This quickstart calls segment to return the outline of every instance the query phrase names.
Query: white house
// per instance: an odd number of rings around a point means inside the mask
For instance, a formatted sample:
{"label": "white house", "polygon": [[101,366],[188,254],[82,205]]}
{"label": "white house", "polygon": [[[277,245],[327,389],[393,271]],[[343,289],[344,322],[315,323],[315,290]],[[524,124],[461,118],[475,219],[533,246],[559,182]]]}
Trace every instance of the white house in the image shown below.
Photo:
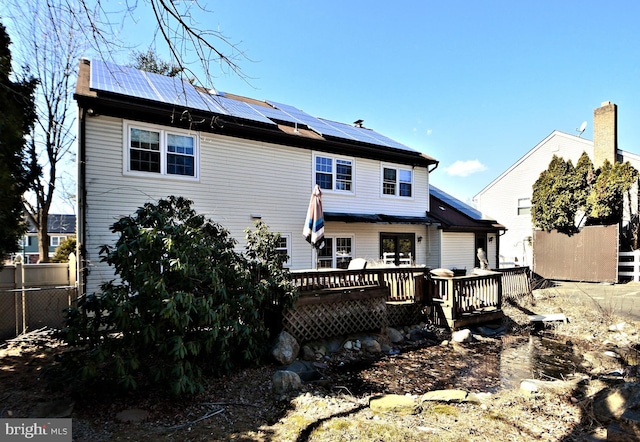
{"label": "white house", "polygon": [[[75,98],[79,106],[78,181],[78,218],[79,274],[86,292],[96,291],[101,282],[113,278],[113,270],[99,262],[99,246],[116,241],[109,227],[121,217],[131,215],[144,203],[175,195],[194,200],[194,210],[227,227],[243,248],[244,230],[260,218],[271,230],[282,233],[282,248],[291,257],[287,265],[292,269],[323,267],[345,267],[352,258],[439,267],[441,249],[431,247],[439,238],[436,221],[429,215],[429,174],[438,165],[436,160],[358,124],[350,125],[313,117],[292,106],[270,101],[260,101],[193,86],[188,82],[99,61],[81,60]],[[323,189],[326,247],[317,255],[301,234],[312,189],[317,183]]]}
{"label": "white house", "polygon": [[554,155],[571,161],[575,165],[584,151],[588,154],[597,169],[607,158],[611,163],[629,161],[635,168],[640,170],[640,156],[617,149],[617,105],[606,101],[601,107],[594,110],[594,141],[557,131],[551,133],[476,195],[473,199],[475,207],[484,214],[489,215],[508,229],[500,238],[499,249],[500,267],[509,267],[514,265],[533,266],[532,248],[533,228],[530,212],[533,185],[543,171],[547,169],[551,160]]}

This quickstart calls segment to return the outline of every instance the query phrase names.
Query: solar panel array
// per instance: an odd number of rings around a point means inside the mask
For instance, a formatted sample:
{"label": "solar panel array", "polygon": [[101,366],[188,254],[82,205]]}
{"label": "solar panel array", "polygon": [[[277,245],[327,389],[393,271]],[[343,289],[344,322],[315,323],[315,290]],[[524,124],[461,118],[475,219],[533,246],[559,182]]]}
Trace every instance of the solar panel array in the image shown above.
{"label": "solar panel array", "polygon": [[227,98],[224,94],[195,87],[189,82],[176,77],[169,77],[107,62],[92,60],[91,65],[90,88],[96,90],[159,102],[192,109],[216,113],[221,115],[273,125],[282,122],[303,125],[323,136],[416,152],[412,149],[372,130],[314,117],[292,106],[267,100],[264,106]]}
{"label": "solar panel array", "polygon": [[473,219],[479,221],[485,219],[480,211],[466,204],[452,196],[437,188],[430,184],[429,189],[431,194],[442,201],[461,212]]}

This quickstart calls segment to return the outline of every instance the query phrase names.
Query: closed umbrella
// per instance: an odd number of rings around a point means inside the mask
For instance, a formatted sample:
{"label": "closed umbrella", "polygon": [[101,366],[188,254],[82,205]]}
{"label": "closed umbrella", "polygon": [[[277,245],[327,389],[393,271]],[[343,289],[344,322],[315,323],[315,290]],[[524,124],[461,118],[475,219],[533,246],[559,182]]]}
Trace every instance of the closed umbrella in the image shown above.
{"label": "closed umbrella", "polygon": [[324,221],[321,197],[322,193],[319,186],[317,184],[312,193],[308,209],[305,223],[303,231],[303,235],[306,239],[314,248],[319,249],[324,248]]}

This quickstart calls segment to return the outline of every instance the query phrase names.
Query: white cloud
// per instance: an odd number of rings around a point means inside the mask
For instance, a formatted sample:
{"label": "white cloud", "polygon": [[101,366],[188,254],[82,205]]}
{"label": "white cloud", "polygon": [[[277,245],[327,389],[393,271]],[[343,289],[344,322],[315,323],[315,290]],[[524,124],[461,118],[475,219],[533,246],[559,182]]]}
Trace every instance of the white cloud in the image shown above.
{"label": "white cloud", "polygon": [[444,169],[449,175],[454,176],[466,177],[475,173],[481,172],[487,170],[487,167],[478,160],[476,159],[472,160],[462,161],[458,160],[448,167]]}
{"label": "white cloud", "polygon": [[429,137],[432,133],[432,129],[427,129],[427,132],[426,132]]}

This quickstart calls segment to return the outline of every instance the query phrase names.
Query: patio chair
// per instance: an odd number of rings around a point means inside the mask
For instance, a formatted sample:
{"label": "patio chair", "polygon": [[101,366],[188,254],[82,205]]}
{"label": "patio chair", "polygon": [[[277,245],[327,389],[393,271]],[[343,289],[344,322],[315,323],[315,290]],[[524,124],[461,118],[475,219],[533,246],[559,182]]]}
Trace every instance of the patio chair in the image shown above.
{"label": "patio chair", "polygon": [[365,270],[367,265],[367,260],[363,258],[355,258],[350,261],[348,266],[348,270]]}

